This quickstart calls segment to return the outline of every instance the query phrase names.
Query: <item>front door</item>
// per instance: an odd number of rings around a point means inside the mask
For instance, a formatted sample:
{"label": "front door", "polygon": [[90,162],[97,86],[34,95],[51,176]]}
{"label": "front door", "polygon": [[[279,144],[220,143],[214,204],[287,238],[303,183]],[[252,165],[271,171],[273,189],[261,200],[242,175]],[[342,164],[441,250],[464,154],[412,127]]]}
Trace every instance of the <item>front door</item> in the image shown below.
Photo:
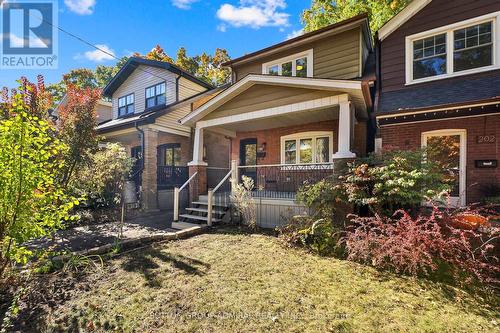
{"label": "front door", "polygon": [[[251,138],[245,139],[240,141],[240,166],[253,166],[257,165],[257,138]],[[241,176],[246,176],[251,178],[254,180],[254,184],[256,184],[256,178],[257,172],[255,167],[249,167],[245,168],[241,168],[240,171]]]}
{"label": "front door", "polygon": [[465,130],[440,130],[423,133],[422,138],[422,145],[428,149],[428,158],[436,162],[444,173],[445,178],[452,188],[451,193],[450,204],[455,207],[462,206],[466,204],[466,144],[466,134]]}
{"label": "front door", "polygon": [[131,178],[135,183],[137,188],[142,185],[142,172],[141,172],[143,160],[142,147],[140,146],[135,146],[131,148],[131,156],[134,160],[134,163],[132,167],[131,174]]}

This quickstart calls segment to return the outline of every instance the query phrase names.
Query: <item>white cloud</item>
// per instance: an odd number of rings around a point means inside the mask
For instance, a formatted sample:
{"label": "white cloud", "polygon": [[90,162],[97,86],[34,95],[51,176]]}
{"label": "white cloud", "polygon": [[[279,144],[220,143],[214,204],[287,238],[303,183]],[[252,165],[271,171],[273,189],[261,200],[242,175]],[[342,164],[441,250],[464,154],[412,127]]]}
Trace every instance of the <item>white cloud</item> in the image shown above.
{"label": "white cloud", "polygon": [[94,7],[96,3],[96,0],[64,0],[64,2],[70,11],[80,15],[89,15],[93,13]]}
{"label": "white cloud", "polygon": [[172,5],[180,9],[182,9],[187,10],[191,8],[191,5],[200,0],[172,0]]}
{"label": "white cloud", "polygon": [[290,39],[300,36],[304,33],[302,29],[298,30],[294,30],[290,33],[288,34],[286,38],[287,40]]}
{"label": "white cloud", "polygon": [[100,49],[104,50],[102,51],[97,49],[92,51],[87,51],[84,53],[84,57],[89,60],[95,62],[102,62],[110,60],[113,60],[115,55],[114,51],[106,45],[102,44],[97,44],[96,46]]}
{"label": "white cloud", "polygon": [[281,27],[289,25],[289,14],[281,11],[286,8],[285,0],[240,0],[238,6],[226,3],[221,5],[217,12],[217,17],[221,20],[235,27],[240,27],[247,26],[256,29],[267,26],[279,26]]}
{"label": "white cloud", "polygon": [[[24,45],[25,39],[16,35],[12,33],[8,34],[4,34],[3,37],[9,41],[11,47],[18,48],[24,47]],[[30,47],[45,48],[49,46],[51,41],[47,40],[41,39],[30,34],[28,42],[28,46]]]}
{"label": "white cloud", "polygon": [[221,25],[220,23],[217,27],[217,30],[221,32],[225,32],[227,31],[227,27],[223,22]]}

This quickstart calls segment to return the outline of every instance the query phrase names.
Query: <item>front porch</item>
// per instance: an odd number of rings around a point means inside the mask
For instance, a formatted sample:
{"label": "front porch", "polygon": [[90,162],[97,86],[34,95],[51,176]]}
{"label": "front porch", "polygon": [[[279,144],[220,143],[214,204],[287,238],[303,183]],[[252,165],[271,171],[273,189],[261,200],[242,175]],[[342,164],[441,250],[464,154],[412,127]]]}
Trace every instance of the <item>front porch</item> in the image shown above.
{"label": "front porch", "polygon": [[[256,201],[282,205],[286,203],[290,207],[296,207],[296,192],[306,184],[312,184],[332,175],[337,167],[358,156],[363,156],[366,152],[367,124],[367,105],[364,98],[361,82],[282,77],[278,78],[252,75],[231,87],[181,121],[195,126],[193,153],[193,160],[189,163],[191,182],[185,185],[189,187],[191,198],[195,201],[202,195],[208,196],[206,205],[210,208],[226,193],[226,202],[231,190],[231,179],[239,183],[244,175],[254,180],[253,196]],[[205,136],[207,132],[217,132],[231,138],[231,168],[217,185],[208,186],[207,176],[210,172],[210,164],[205,163],[202,158]]]}

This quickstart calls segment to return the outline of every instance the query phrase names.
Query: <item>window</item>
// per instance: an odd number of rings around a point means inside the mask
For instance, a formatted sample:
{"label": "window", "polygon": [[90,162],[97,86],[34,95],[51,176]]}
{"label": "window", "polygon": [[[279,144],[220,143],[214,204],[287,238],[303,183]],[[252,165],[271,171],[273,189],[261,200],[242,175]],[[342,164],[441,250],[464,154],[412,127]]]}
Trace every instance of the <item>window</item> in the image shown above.
{"label": "window", "polygon": [[324,131],[326,132],[309,132],[299,133],[287,136],[281,138],[282,159],[282,164],[300,164],[323,163],[331,162],[332,155],[333,133]]}
{"label": "window", "polygon": [[134,113],[134,94],[130,94],[125,96],[118,99],[118,117],[120,117]]}
{"label": "window", "polygon": [[495,61],[495,17],[500,13],[492,13],[476,19],[447,26],[439,29],[435,29],[430,33],[421,33],[407,37],[407,43],[406,80],[407,84],[421,82],[493,69],[499,66]]}
{"label": "window", "polygon": [[446,34],[440,34],[413,42],[413,79],[419,79],[431,76],[446,74]]}
{"label": "window", "polygon": [[181,166],[181,146],[177,143],[173,144],[167,144],[159,146],[158,149],[159,156],[158,157],[158,166]]}
{"label": "window", "polygon": [[166,86],[165,82],[164,82],[148,88],[146,88],[146,108],[149,108],[160,105],[164,105],[166,102]]}
{"label": "window", "polygon": [[262,73],[265,74],[277,76],[313,77],[312,61],[313,57],[313,50],[308,50],[308,51],[266,63],[262,65]]}
{"label": "window", "polygon": [[455,72],[492,65],[493,44],[492,39],[492,22],[483,23],[483,24],[472,26],[464,29],[454,30],[454,70]]}

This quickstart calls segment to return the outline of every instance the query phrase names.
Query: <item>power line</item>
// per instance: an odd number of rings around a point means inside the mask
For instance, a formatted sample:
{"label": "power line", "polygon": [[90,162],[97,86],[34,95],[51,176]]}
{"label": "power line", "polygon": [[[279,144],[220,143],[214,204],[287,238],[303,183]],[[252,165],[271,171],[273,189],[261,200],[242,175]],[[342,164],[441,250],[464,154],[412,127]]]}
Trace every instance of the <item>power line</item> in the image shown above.
{"label": "power line", "polygon": [[[121,59],[112,53],[107,51],[88,41],[79,36],[76,35],[56,25],[51,22],[44,19],[44,18],[36,17],[40,20],[66,34],[95,49],[119,61]],[[148,74],[158,78],[169,82],[174,83],[174,81],[158,75],[138,66],[136,68]],[[178,85],[197,93],[201,92],[190,87],[183,85],[179,80]],[[30,13],[31,17],[33,15]]]}

